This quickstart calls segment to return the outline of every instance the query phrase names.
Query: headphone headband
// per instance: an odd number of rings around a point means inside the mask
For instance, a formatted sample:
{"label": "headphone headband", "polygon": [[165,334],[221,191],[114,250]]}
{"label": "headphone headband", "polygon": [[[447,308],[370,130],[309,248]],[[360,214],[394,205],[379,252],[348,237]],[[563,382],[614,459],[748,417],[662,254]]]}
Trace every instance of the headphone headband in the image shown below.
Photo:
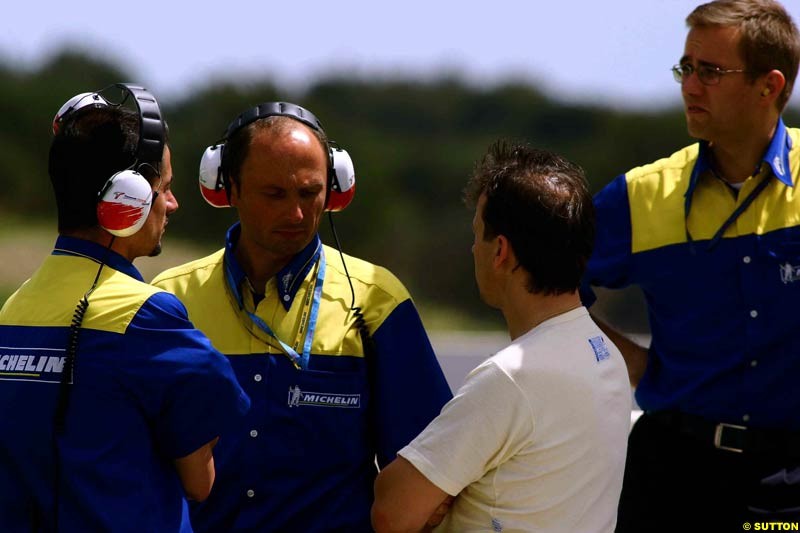
{"label": "headphone headband", "polygon": [[224,139],[229,139],[235,132],[244,127],[257,120],[273,116],[285,116],[293,118],[303,123],[318,132],[324,132],[321,123],[313,113],[298,105],[285,102],[267,102],[245,111],[238,116],[228,127],[225,134]]}
{"label": "headphone headband", "polygon": [[[93,93],[81,93],[71,98],[59,109],[54,118],[52,126],[53,133],[57,134],[63,121],[72,114],[82,109],[90,107],[96,108],[122,105],[129,96],[135,105],[139,120],[139,137],[135,155],[137,163],[148,162],[161,162],[166,138],[166,126],[164,122],[157,102],[154,96],[141,86],[128,83],[117,83]],[[111,87],[117,87],[124,91],[125,96],[118,105],[100,95]]]}
{"label": "headphone headband", "polygon": [[124,89],[131,95],[139,113],[139,139],[136,156],[138,162],[149,162],[153,161],[160,162],[163,156],[166,128],[157,102],[154,96],[143,87],[131,84],[121,83],[115,85]]}

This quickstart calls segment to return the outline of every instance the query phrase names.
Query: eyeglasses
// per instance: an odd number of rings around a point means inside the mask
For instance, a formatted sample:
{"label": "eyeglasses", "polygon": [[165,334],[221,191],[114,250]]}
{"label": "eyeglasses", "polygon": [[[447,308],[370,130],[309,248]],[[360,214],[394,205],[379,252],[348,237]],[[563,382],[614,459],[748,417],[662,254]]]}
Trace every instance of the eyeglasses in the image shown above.
{"label": "eyeglasses", "polygon": [[671,69],[674,78],[677,83],[681,83],[693,73],[696,73],[701,83],[708,86],[719,84],[721,77],[726,74],[733,73],[742,73],[747,71],[744,69],[722,69],[718,67],[706,65],[700,65],[696,67],[688,63],[684,64],[674,65]]}

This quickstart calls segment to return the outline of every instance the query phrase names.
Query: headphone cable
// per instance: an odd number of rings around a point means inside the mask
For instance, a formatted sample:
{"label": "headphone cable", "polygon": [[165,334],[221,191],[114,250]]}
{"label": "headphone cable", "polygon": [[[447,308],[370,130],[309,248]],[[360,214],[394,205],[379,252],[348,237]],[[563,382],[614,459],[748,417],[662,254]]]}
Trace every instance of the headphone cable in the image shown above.
{"label": "headphone cable", "polygon": [[[70,386],[74,381],[75,360],[77,353],[80,329],[89,305],[88,298],[96,288],[107,257],[100,263],[94,279],[92,285],[79,301],[74,311],[69,328],[69,335],[66,348],[54,418],[53,446],[55,459],[54,478],[54,531],[57,533],[59,529],[59,508],[61,476],[62,472],[61,456],[59,446],[59,439],[65,432],[66,417],[69,405],[70,395]],[[113,234],[106,250],[106,255],[111,248],[115,239]]]}
{"label": "headphone cable", "polygon": [[347,268],[342,248],[333,219],[332,211],[328,211],[328,216],[331,229],[342,263],[348,282],[351,293],[351,303],[350,310],[354,313],[355,319],[355,325],[359,332],[365,353],[365,356],[374,356],[374,342],[367,326],[361,307],[355,305],[355,296],[353,284]]}
{"label": "headphone cable", "polygon": [[347,268],[341,244],[334,224],[332,212],[328,210],[328,217],[332,233],[338,250],[351,292],[351,304],[350,309],[353,313],[355,318],[355,325],[361,338],[365,362],[367,385],[370,400],[367,404],[367,423],[370,430],[367,434],[367,439],[372,443],[372,447],[377,453],[377,412],[375,406],[377,399],[377,389],[376,385],[377,379],[377,350],[372,336],[366,323],[361,307],[355,305],[355,295],[352,281]]}

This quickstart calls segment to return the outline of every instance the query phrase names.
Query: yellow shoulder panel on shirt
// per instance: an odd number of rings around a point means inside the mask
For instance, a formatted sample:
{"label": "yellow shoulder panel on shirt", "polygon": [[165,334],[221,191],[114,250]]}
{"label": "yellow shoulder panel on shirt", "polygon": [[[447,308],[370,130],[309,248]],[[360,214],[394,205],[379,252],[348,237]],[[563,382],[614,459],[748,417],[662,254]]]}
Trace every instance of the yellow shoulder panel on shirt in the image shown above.
{"label": "yellow shoulder panel on shirt", "polygon": [[[225,285],[223,262],[224,251],[220,250],[209,256],[165,271],[153,280],[153,284],[175,294],[184,304],[194,325],[208,336],[219,351],[229,355],[265,352],[278,353],[277,343],[268,340],[251,322],[235,309]],[[338,250],[325,246],[326,271],[316,330],[313,340],[312,354],[362,356],[363,350],[358,333],[354,326],[355,318],[350,310],[351,292]],[[357,306],[361,307],[369,330],[374,333],[396,306],[409,298],[408,292],[399,280],[386,269],[351,256],[345,256],[347,268],[351,278]],[[312,289],[315,272],[313,268],[302,283],[288,313],[274,296],[276,288],[273,280],[267,287],[268,297],[260,302],[256,312],[284,342],[292,342],[297,335],[305,291]],[[257,337],[251,334],[248,329],[258,332]]]}
{"label": "yellow shoulder panel on shirt", "polygon": [[683,224],[684,212],[684,195],[694,161],[698,152],[698,145],[694,144],[675,153],[668,157],[640,167],[634,168],[626,174],[626,180],[631,216],[632,248],[633,253],[685,241],[685,229]]}
{"label": "yellow shoulder panel on shirt", "polygon": [[[410,298],[410,294],[400,280],[387,269],[373,264],[361,259],[344,254],[347,269],[353,282],[357,305],[364,311],[365,319],[373,332],[379,327],[397,305]],[[328,267],[331,271],[326,277],[326,285],[330,284],[330,293],[341,294],[350,305],[350,291],[342,261],[338,250],[325,245],[325,255]]]}
{"label": "yellow shoulder panel on shirt", "polygon": [[166,270],[159,274],[152,280],[152,284],[165,289],[176,294],[185,292],[190,284],[195,283],[202,285],[208,282],[213,278],[218,277],[214,274],[222,267],[222,260],[224,253],[224,249],[220,249],[210,255]]}
{"label": "yellow shoulder panel on shirt", "polygon": [[226,354],[238,354],[251,353],[250,335],[233,308],[225,283],[223,263],[224,248],[210,255],[164,271],[153,279],[152,284],[176,295],[185,305],[191,322],[211,340],[216,349]]}
{"label": "yellow shoulder panel on shirt", "polygon": [[[49,327],[65,327],[70,325],[78,302],[90,288],[98,269],[98,263],[81,257],[58,255],[47,256],[41,267],[7,301],[0,312],[0,323],[10,325]],[[106,266],[102,271],[97,288],[89,297],[89,306],[81,327],[85,328],[120,333],[124,333],[133,318],[147,299],[160,290]]]}
{"label": "yellow shoulder panel on shirt", "polygon": [[[325,255],[327,268],[323,288],[322,300],[319,311],[316,333],[313,340],[312,353],[323,355],[338,356],[338,355],[363,356],[364,350],[356,323],[355,313],[350,310],[353,298],[340,254],[336,249],[325,246]],[[398,305],[409,298],[408,292],[396,277],[386,269],[357,258],[345,255],[345,261],[353,286],[355,297],[355,303],[362,311],[365,323],[370,333],[374,334]],[[303,291],[310,289],[313,270],[307,277],[297,296],[289,314],[285,316],[296,324],[298,301]],[[296,326],[289,330],[285,330],[284,335],[294,335]]]}
{"label": "yellow shoulder panel on shirt", "polygon": [[[694,144],[656,162],[632,169],[625,175],[631,216],[632,254],[686,242],[685,195],[700,146]],[[772,177],[771,182],[725,232],[723,238],[729,238],[754,234],[762,234],[800,224],[800,195],[796,194],[796,187],[789,187]],[[694,240],[710,240],[736,208],[767,175],[765,170],[758,175],[747,179],[737,197],[722,181],[705,176],[699,181],[692,198],[688,228]],[[800,179],[800,129],[788,128],[793,144],[789,157],[793,183],[797,184]]]}

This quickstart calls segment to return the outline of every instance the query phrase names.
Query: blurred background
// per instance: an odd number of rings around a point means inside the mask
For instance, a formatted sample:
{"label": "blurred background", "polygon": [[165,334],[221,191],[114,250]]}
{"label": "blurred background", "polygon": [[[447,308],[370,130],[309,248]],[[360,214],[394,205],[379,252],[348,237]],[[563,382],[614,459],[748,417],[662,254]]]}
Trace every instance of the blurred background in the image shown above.
{"label": "blurred background", "polygon": [[[52,115],[70,96],[121,81],[141,83],[157,96],[170,128],[178,212],[171,220],[162,257],[136,260],[147,281],[163,269],[221,248],[225,230],[235,219],[235,211],[211,209],[198,195],[197,167],[204,148],[219,138],[230,121],[248,106],[271,100],[292,101],[310,109],[320,118],[330,138],[349,151],[356,166],[357,194],[349,209],[333,216],[345,251],[389,268],[408,286],[434,339],[465,352],[470,345],[482,358],[507,340],[501,315],[480,303],[472,274],[470,212],[461,201],[461,191],[476,161],[498,137],[525,141],[560,153],[585,168],[593,193],[621,172],[664,156],[692,142],[684,127],[679,88],[668,69],[682,56],[686,16],[698,3],[684,0],[622,0],[592,3],[574,0],[544,3],[500,0],[482,5],[414,0],[390,4],[362,1],[286,3],[244,1],[177,3],[142,0],[133,5],[92,5],[33,1],[5,6],[0,46],[0,177],[5,185],[0,204],[0,303],[31,274],[55,240],[55,207],[46,173]],[[601,298],[600,314],[609,314],[628,331],[647,335],[646,317],[637,291],[616,291]],[[784,118],[790,124],[800,124],[800,97],[794,94]],[[783,2],[797,20],[800,12],[795,0]],[[332,245],[327,221],[323,223],[323,240]]]}

